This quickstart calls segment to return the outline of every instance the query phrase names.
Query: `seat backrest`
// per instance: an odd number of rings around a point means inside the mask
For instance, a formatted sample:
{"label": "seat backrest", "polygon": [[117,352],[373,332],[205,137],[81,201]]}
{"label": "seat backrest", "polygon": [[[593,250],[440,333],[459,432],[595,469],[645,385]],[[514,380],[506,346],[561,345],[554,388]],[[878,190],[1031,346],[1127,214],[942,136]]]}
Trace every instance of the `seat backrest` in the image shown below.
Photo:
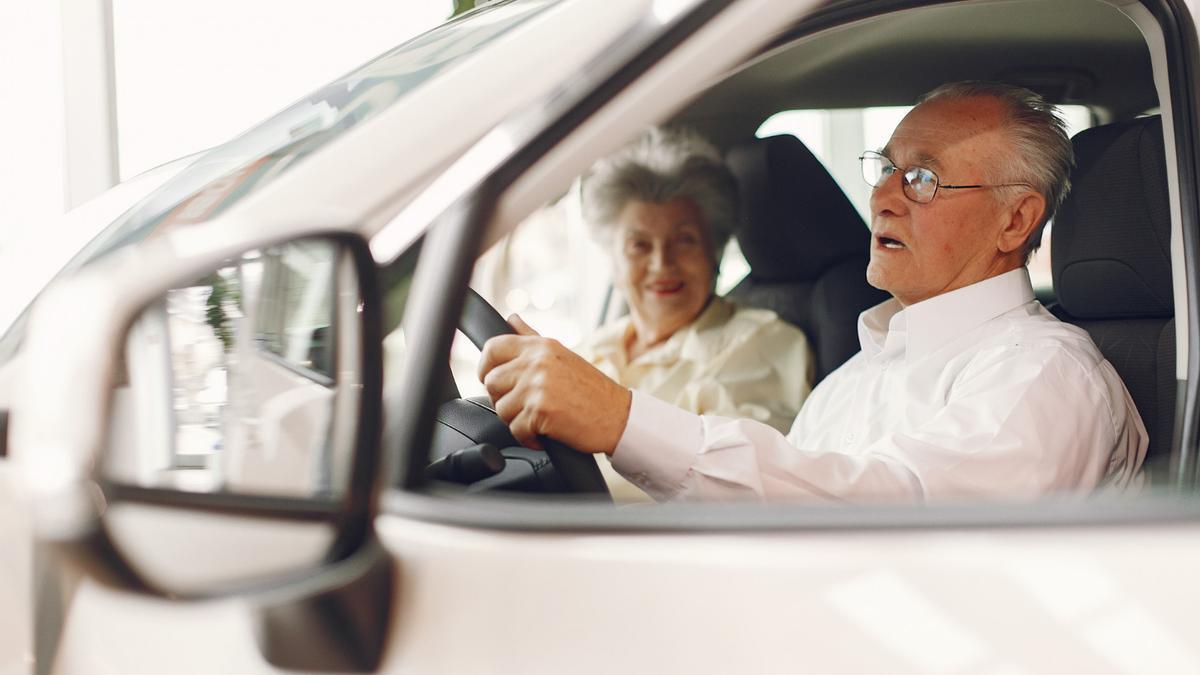
{"label": "seat backrest", "polygon": [[795,136],[783,135],[759,139],[731,150],[726,159],[738,178],[742,197],[742,214],[737,239],[751,272],[728,295],[743,304],[771,309],[804,331],[815,352],[814,377],[817,382],[859,350],[856,319],[862,311],[890,297],[866,283],[865,274],[869,256],[870,233],[858,212],[818,159]]}
{"label": "seat backrest", "polygon": [[1073,139],[1077,164],[1072,176],[1072,188],[1051,227],[1051,258],[1058,305],[1053,309],[1060,318],[1085,328],[1124,381],[1150,435],[1145,469],[1152,482],[1162,481],[1168,473],[1173,437],[1176,390],[1174,316],[1170,252],[1170,217],[1161,118],[1154,116],[1084,130]]}

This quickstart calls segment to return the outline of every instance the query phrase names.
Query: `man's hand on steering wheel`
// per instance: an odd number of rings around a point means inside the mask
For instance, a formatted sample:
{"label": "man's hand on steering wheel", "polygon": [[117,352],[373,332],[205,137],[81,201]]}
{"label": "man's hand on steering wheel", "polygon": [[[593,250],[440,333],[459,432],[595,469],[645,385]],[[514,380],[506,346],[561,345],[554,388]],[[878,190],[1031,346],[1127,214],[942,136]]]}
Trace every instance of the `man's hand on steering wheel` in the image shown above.
{"label": "man's hand on steering wheel", "polygon": [[514,437],[526,447],[540,448],[539,436],[551,437],[583,452],[612,454],[623,432],[628,418],[632,394],[557,341],[540,336],[514,314],[509,320],[519,334],[493,337],[484,344],[479,373],[498,415],[509,427]]}

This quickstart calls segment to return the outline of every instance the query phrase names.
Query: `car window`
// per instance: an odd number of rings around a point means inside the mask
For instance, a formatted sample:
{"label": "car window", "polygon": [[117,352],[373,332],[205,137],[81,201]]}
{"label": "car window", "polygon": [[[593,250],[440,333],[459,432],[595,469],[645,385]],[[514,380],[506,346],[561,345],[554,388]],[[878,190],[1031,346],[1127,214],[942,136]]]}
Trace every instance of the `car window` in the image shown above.
{"label": "car window", "polygon": [[[910,107],[896,104],[901,97],[911,102],[931,84],[912,80],[904,97],[887,92],[877,95],[871,81],[837,76],[843,70],[868,76],[875,62],[850,50],[843,65],[814,39],[811,49],[800,39],[794,48],[799,55],[809,48],[813,61],[772,59],[787,52],[777,46],[763,60],[736,71],[730,79],[694,95],[693,103],[660,124],[691,124],[703,131],[724,150],[752,142],[753,138],[787,133],[800,138],[812,150],[866,221],[870,189],[862,178],[858,158],[864,150],[880,148]],[[591,242],[579,208],[579,176],[560,176],[559,196],[516,226],[511,233],[477,259],[471,283],[504,314],[519,312],[533,328],[572,347],[578,346],[606,319],[611,318],[615,300],[606,292],[611,282],[607,252]],[[1126,119],[1146,109],[1145,102],[1156,98],[1148,62],[1133,76],[1117,72],[1114,77],[1133,77],[1126,84],[1139,100],[1126,104],[1104,92],[1073,97],[1059,90],[1055,99],[1073,101],[1062,108],[1071,136],[1101,120]],[[454,347],[461,365],[454,370],[461,392],[482,393],[475,376],[478,352],[459,350],[460,341]],[[745,275],[746,263],[735,246],[725,251],[718,287],[723,292]],[[1136,28],[1115,10],[1101,9],[1096,12],[1112,12],[1111,39],[1123,48],[1138,39]],[[876,25],[863,27],[863,38],[847,41],[868,50],[879,49],[878,40],[890,23],[880,19]],[[1050,288],[1048,245],[1032,264],[1035,287]],[[789,78],[789,67],[804,73],[813,87],[808,90],[786,87],[771,78]],[[811,105],[781,108],[770,103],[784,91],[798,92],[786,97],[804,99]],[[1015,43],[1025,39],[1022,26],[1005,25]],[[948,49],[934,32],[925,38],[932,49]],[[942,21],[960,10],[946,6],[936,8]],[[858,346],[856,333],[848,329],[842,337]],[[843,440],[850,445],[855,437],[855,431],[847,428]],[[966,7],[960,16],[967,17],[983,4]],[[1050,5],[1031,1],[1024,6],[1045,9]],[[585,166],[600,158],[591,157],[577,163]],[[838,289],[821,289],[838,298]],[[831,82],[856,82],[840,88]],[[833,75],[816,74],[827,66]],[[812,246],[821,246],[820,237],[813,237]],[[864,297],[853,289],[855,303]],[[850,99],[859,99],[858,105],[846,105]],[[1145,49],[1144,42],[1137,42],[1133,48]],[[860,310],[846,313],[854,319]],[[1060,58],[1077,58],[1064,52]],[[1007,39],[1001,30],[998,42]]]}

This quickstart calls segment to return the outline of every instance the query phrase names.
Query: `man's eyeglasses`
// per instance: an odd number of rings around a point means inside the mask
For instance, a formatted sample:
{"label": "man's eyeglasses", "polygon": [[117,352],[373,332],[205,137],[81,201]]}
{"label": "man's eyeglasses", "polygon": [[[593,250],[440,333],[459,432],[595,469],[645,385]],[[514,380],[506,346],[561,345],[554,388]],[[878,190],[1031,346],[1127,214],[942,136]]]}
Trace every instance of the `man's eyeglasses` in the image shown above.
{"label": "man's eyeglasses", "polygon": [[906,197],[915,202],[924,204],[932,201],[936,195],[939,188],[951,190],[1007,187],[1014,186],[1033,187],[1026,183],[1019,183],[963,185],[951,185],[941,184],[937,175],[930,169],[917,166],[904,168],[898,167],[886,155],[873,151],[866,151],[859,159],[861,164],[863,177],[866,182],[873,187],[881,186],[896,170],[901,172],[902,190]]}

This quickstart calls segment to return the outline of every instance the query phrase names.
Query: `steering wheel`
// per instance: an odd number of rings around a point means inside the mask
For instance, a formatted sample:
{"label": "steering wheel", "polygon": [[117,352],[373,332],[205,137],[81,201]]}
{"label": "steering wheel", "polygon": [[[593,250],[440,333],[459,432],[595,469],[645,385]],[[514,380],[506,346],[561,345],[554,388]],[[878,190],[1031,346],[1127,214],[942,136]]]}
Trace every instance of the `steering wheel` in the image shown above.
{"label": "steering wheel", "polygon": [[[541,444],[551,464],[569,491],[579,493],[610,495],[607,486],[594,457],[548,437],[540,437]],[[482,350],[484,343],[492,337],[508,334],[515,334],[515,330],[492,306],[472,289],[468,288],[459,324],[459,328],[478,349]],[[485,408],[495,415],[490,405]]]}

